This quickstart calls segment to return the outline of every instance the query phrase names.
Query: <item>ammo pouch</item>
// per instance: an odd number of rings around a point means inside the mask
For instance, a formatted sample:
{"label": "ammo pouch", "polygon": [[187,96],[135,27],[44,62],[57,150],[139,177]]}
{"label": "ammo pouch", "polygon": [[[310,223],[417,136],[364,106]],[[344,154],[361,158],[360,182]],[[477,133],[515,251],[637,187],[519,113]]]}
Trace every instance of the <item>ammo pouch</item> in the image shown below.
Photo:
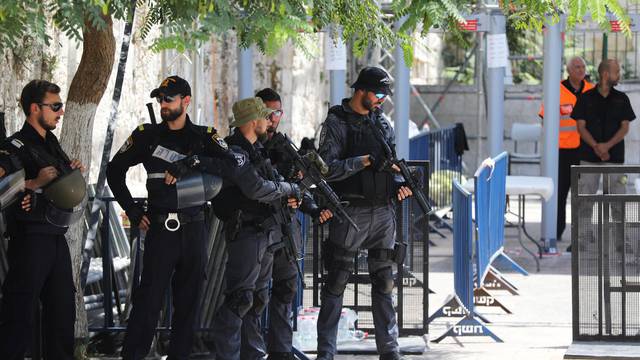
{"label": "ammo pouch", "polygon": [[394,247],[394,262],[399,265],[403,265],[405,261],[406,257],[407,249],[407,244],[402,242],[397,242]]}

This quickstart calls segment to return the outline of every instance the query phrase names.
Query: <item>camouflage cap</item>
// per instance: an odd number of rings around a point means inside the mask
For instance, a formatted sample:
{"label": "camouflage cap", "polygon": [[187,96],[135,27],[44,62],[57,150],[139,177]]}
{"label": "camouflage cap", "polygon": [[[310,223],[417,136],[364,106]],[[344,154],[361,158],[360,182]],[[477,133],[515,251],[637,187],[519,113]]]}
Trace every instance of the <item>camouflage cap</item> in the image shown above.
{"label": "camouflage cap", "polygon": [[265,118],[275,111],[266,107],[261,99],[257,97],[253,97],[240,100],[234,103],[232,109],[234,117],[234,121],[229,125],[232,127],[239,127],[253,120]]}

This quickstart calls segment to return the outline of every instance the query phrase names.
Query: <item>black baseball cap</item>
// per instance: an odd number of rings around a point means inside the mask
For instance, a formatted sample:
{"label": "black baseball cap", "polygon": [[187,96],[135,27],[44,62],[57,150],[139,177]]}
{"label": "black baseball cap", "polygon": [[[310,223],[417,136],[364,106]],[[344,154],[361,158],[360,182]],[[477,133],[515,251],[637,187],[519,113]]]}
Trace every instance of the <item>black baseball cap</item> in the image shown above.
{"label": "black baseball cap", "polygon": [[150,94],[150,98],[155,98],[161,94],[171,96],[179,94],[183,96],[191,96],[191,89],[189,83],[183,79],[178,76],[174,75],[164,79],[158,88],[154,89]]}
{"label": "black baseball cap", "polygon": [[350,87],[357,90],[361,89],[377,93],[382,93],[388,95],[393,95],[391,88],[391,80],[386,71],[378,67],[365,67],[360,72],[356,81]]}

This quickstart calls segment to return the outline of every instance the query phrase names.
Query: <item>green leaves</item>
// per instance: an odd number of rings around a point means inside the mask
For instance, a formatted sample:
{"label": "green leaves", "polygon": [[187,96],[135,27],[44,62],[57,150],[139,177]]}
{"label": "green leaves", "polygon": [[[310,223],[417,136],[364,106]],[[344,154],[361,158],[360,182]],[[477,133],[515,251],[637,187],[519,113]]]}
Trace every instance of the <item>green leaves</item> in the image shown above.
{"label": "green leaves", "polygon": [[[212,35],[236,32],[240,46],[256,45],[259,50],[267,54],[273,54],[285,44],[291,42],[307,54],[313,53],[317,45],[309,40],[312,32],[327,31],[332,26],[340,26],[344,39],[352,44],[355,55],[361,55],[370,46],[392,47],[398,44],[402,47],[408,65],[412,60],[412,39],[417,31],[424,35],[433,28],[440,28],[464,44],[466,38],[458,27],[458,23],[464,21],[462,14],[472,12],[477,0],[392,0],[389,9],[381,9],[377,0],[137,0],[138,6],[146,11],[140,28],[136,29],[137,35],[146,39],[154,28],[162,28],[162,35],[153,40],[153,50],[174,49],[182,51],[199,47],[203,42],[209,41]],[[0,49],[14,47],[26,36],[47,42],[47,17],[69,38],[81,40],[84,27],[91,26],[99,29],[106,25],[105,15],[114,19],[127,19],[131,0],[0,0]],[[618,0],[501,0],[500,4],[515,29],[542,29],[549,14],[554,21],[559,21],[561,13],[568,14],[567,22],[570,27],[581,21],[589,10],[593,19],[604,29],[610,28],[606,13],[611,11],[620,21],[620,28],[626,35],[630,33],[628,16]],[[398,31],[394,31],[393,24],[401,18],[405,21]]]}
{"label": "green leaves", "polygon": [[49,24],[47,18],[51,18],[54,26],[61,30],[68,38],[81,40],[84,27],[91,26],[100,29],[107,25],[104,16],[110,16],[116,19],[124,19],[127,15],[132,2],[125,0],[3,0],[0,4],[0,49],[15,47],[25,37],[33,37],[48,44],[49,38],[45,32]]}

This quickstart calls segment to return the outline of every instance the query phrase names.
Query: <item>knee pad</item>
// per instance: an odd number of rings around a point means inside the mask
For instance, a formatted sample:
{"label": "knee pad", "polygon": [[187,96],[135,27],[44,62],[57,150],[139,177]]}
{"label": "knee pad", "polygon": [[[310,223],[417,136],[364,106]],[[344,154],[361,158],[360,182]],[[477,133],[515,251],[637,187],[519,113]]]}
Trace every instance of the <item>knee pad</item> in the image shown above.
{"label": "knee pad", "polygon": [[372,274],[370,274],[370,278],[372,283],[372,289],[377,292],[384,295],[388,295],[392,293],[394,285],[394,281],[392,269],[390,266],[379,269]]}
{"label": "knee pad", "polygon": [[325,290],[332,295],[337,296],[341,296],[344,292],[348,283],[349,278],[352,272],[344,269],[336,269],[334,270],[330,270],[328,274],[327,281],[325,285]]}
{"label": "knee pad", "polygon": [[253,311],[258,315],[259,315],[263,312],[267,305],[269,300],[269,289],[267,288],[263,288],[265,289],[260,289],[255,291],[253,295],[254,300],[253,303]]}
{"label": "knee pad", "polygon": [[226,306],[239,317],[242,318],[249,312],[253,305],[253,291],[249,289],[241,289],[233,292],[227,295],[225,301]]}
{"label": "knee pad", "polygon": [[272,296],[278,299],[281,303],[288,304],[292,302],[296,294],[298,285],[298,280],[297,276],[295,276],[290,278],[281,280],[274,282],[272,290]]}

